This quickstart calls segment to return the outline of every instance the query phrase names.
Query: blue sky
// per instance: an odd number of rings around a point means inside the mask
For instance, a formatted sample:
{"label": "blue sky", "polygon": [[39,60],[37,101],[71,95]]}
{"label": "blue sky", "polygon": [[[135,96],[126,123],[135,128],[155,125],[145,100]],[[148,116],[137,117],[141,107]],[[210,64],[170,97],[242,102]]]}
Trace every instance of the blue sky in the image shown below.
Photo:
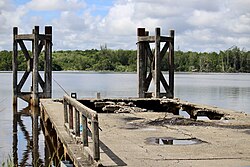
{"label": "blue sky", "polygon": [[0,5],[0,38],[5,40],[0,41],[0,50],[12,50],[12,28],[18,25],[20,33],[30,33],[33,27],[39,25],[42,33],[45,25],[53,25],[53,50],[59,50],[90,49],[94,48],[99,49],[100,45],[107,44],[108,48],[115,49],[136,49],[136,29],[139,27],[145,27],[153,36],[155,27],[161,27],[163,35],[167,36],[170,28],[176,30],[175,47],[184,51],[201,51],[199,52],[225,50],[235,45],[243,49],[249,50],[250,44],[250,0],[229,0],[225,1],[217,0],[187,0],[183,1],[179,0],[102,0],[1,0]]}

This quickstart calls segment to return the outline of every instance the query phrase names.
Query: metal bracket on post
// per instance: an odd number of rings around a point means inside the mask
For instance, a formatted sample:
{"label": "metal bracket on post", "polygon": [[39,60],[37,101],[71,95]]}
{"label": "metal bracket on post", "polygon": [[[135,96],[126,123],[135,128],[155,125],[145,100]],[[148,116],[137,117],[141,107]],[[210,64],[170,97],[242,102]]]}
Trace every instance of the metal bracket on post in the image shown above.
{"label": "metal bracket on post", "polygon": [[71,93],[71,97],[77,99],[77,93]]}

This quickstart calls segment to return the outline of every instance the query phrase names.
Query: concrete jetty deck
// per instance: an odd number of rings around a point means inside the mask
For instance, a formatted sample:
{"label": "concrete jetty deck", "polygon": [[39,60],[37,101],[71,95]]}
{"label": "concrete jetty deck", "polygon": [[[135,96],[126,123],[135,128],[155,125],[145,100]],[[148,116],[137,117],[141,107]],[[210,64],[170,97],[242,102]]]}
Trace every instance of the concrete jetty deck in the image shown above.
{"label": "concrete jetty deck", "polygon": [[[56,132],[59,139],[73,162],[74,166],[96,166],[100,165],[107,166],[192,166],[208,166],[233,167],[250,166],[250,116],[244,113],[239,113],[228,110],[219,109],[218,113],[224,115],[218,120],[209,120],[199,121],[192,119],[187,119],[182,116],[164,112],[154,112],[150,111],[144,112],[128,112],[106,113],[98,113],[100,132],[99,130],[100,140],[100,160],[96,162],[91,161],[87,158],[82,145],[74,142],[69,134],[65,129],[63,119],[63,103],[59,100],[45,99],[41,101],[41,116],[44,121],[50,120]],[[184,102],[178,100],[173,103],[184,105]]]}

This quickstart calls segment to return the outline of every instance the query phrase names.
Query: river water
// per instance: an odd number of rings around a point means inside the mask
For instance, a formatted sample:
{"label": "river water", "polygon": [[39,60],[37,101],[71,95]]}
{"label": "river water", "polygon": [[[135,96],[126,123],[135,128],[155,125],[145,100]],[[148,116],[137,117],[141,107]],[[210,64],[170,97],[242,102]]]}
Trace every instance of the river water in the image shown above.
{"label": "river water", "polygon": [[[232,74],[210,73],[175,73],[175,97],[192,102],[211,105],[234,110],[237,111],[243,111],[250,114],[250,74]],[[95,97],[97,92],[100,92],[102,98],[109,97],[137,97],[137,73],[123,73],[71,72],[53,72],[53,98],[62,98],[66,90],[67,93],[76,92],[79,97]],[[13,151],[15,152],[14,155],[19,158],[15,159],[18,163],[27,165],[32,164],[32,156],[34,156],[30,148],[34,133],[32,130],[32,122],[35,119],[28,116],[22,115],[19,119],[15,120],[13,116],[12,97],[12,73],[8,72],[0,72],[0,129],[0,165],[9,158],[13,159]],[[40,127],[40,123],[38,121],[38,130],[36,134],[36,139],[38,140],[37,153],[40,158],[41,163],[43,163],[45,159],[45,142],[43,134]],[[17,110],[27,111],[30,108],[24,108],[28,105],[21,100],[19,100]],[[29,90],[30,78],[24,87],[24,90]],[[17,133],[13,133],[13,128],[16,128]],[[150,90],[154,90],[151,86]]]}

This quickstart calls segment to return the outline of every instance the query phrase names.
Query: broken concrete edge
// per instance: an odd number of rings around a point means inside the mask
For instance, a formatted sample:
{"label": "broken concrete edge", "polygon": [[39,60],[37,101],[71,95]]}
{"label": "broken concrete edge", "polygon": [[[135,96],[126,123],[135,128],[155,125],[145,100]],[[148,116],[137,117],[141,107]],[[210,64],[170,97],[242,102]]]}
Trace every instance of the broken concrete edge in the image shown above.
{"label": "broken concrete edge", "polygon": [[[226,120],[231,119],[235,119],[238,117],[243,117],[248,115],[247,113],[240,111],[236,111],[229,109],[220,108],[220,107],[201,104],[190,102],[178,99],[178,98],[171,99],[167,98],[105,98],[101,99],[93,98],[82,98],[77,100],[82,101],[89,101],[99,105],[104,105],[101,107],[111,108],[111,110],[120,110],[118,109],[122,106],[118,103],[123,103],[124,101],[128,102],[145,101],[149,101],[147,102],[154,101],[158,101],[162,104],[171,104],[177,108],[182,110],[186,107],[190,107],[193,115],[198,115],[199,112],[210,112],[216,114],[218,114],[222,118]],[[53,101],[58,102],[62,102],[62,99],[53,99]]]}

